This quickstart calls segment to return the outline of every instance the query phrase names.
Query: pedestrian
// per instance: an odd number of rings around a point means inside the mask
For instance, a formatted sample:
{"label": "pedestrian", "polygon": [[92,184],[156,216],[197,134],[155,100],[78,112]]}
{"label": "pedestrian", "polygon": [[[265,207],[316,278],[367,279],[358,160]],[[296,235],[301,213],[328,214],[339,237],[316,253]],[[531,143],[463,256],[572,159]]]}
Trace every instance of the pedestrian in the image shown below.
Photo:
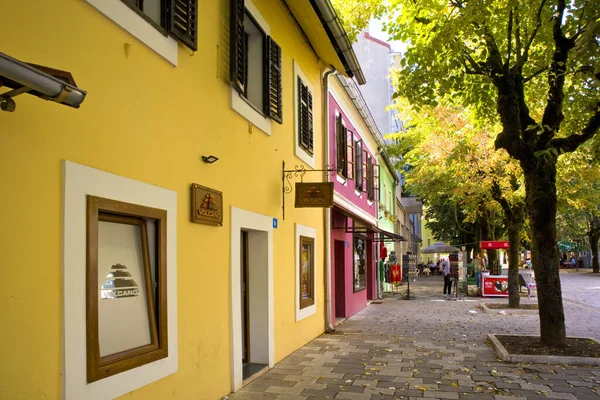
{"label": "pedestrian", "polygon": [[572,256],[570,262],[572,268],[574,268],[576,264],[576,261],[574,256]]}
{"label": "pedestrian", "polygon": [[473,268],[478,290],[480,289],[481,285],[480,279],[481,277],[482,263],[481,259],[479,255],[476,255],[474,259],[473,260]]}
{"label": "pedestrian", "polygon": [[444,295],[448,295],[449,298],[451,294],[452,284],[452,283],[450,279],[450,264],[448,260],[449,259],[442,259],[442,261],[441,265],[443,270],[444,278]]}

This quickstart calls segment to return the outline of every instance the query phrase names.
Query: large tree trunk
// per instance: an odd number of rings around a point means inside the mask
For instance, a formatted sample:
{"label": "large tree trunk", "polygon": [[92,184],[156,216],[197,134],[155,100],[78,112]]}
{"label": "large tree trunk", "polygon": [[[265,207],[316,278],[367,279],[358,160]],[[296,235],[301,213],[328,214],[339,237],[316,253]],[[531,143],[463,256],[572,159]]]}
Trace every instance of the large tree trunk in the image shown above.
{"label": "large tree trunk", "polygon": [[591,246],[592,257],[592,261],[593,273],[600,273],[600,264],[598,258],[598,243],[600,236],[600,231],[594,228],[591,228],[589,234],[589,238]]}
{"label": "large tree trunk", "polygon": [[532,229],[531,256],[538,290],[538,298],[541,340],[544,344],[556,347],[564,347],[566,338],[565,322],[559,271],[559,260],[556,242],[556,206],[557,202],[556,187],[556,158],[548,154],[542,154],[534,160],[522,164],[524,170],[527,200],[526,202]]}
{"label": "large tree trunk", "polygon": [[519,256],[520,230],[520,224],[512,222],[508,226],[508,236],[510,244],[508,255],[508,262],[509,266],[508,271],[508,280],[509,308],[519,308],[520,304],[520,293],[519,270],[520,263]]}

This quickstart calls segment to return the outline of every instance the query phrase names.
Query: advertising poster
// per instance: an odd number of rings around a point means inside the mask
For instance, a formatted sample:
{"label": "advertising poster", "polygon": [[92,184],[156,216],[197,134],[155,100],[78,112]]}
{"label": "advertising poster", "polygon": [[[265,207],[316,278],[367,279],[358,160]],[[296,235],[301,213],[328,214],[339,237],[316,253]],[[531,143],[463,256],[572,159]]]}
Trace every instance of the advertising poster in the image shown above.
{"label": "advertising poster", "polygon": [[482,295],[487,296],[508,297],[508,276],[494,276],[486,275],[482,277]]}

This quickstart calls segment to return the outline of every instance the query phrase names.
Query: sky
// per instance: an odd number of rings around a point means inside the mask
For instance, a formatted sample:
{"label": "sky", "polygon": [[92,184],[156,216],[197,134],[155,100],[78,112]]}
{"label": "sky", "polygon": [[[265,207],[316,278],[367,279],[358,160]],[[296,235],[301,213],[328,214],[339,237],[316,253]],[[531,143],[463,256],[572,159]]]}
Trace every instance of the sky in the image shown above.
{"label": "sky", "polygon": [[368,28],[370,35],[378,39],[385,41],[391,45],[392,51],[397,52],[404,52],[406,46],[402,42],[396,41],[392,41],[388,40],[389,37],[387,33],[383,31],[383,22],[388,16],[383,16],[378,20],[370,20]]}

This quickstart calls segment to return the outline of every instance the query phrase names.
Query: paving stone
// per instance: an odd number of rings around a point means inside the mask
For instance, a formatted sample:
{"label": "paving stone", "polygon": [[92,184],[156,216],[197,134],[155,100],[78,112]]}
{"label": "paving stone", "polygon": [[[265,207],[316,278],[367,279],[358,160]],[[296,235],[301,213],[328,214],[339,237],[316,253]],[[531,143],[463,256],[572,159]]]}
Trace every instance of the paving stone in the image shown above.
{"label": "paving stone", "polygon": [[537,384],[520,384],[521,388],[521,389],[525,390],[538,391],[550,391],[553,390],[549,387],[545,385]]}
{"label": "paving stone", "polygon": [[346,400],[371,400],[371,395],[369,394],[357,393],[341,392],[336,395],[335,399]]}
{"label": "paving stone", "polygon": [[551,392],[546,394],[546,397],[553,399],[558,399],[573,400],[577,400],[577,398],[574,394],[570,393],[563,393]]}
{"label": "paving stone", "polygon": [[290,387],[274,386],[270,386],[264,391],[267,393],[288,394],[300,394],[304,389],[305,388],[299,387]]}
{"label": "paving stone", "polygon": [[571,380],[567,381],[569,384],[574,386],[581,387],[593,388],[598,386],[597,384],[579,381],[576,381]]}
{"label": "paving stone", "polygon": [[278,394],[267,393],[247,392],[239,391],[229,397],[238,400],[271,400],[276,398]]}
{"label": "paving stone", "polygon": [[326,396],[332,399],[335,397],[338,392],[339,391],[327,390],[310,389],[306,389],[301,392],[301,395],[316,397],[325,398]]}
{"label": "paving stone", "polygon": [[283,379],[283,380],[288,381],[303,382],[307,382],[314,383],[318,380],[317,379],[316,377],[297,375],[286,375]]}
{"label": "paving stone", "polygon": [[552,391],[560,393],[572,393],[576,395],[578,397],[581,395],[593,395],[594,393],[591,389],[587,388],[580,387],[562,386],[558,386],[556,385],[552,387]]}
{"label": "paving stone", "polygon": [[326,390],[337,390],[338,392],[359,393],[363,393],[364,391],[364,387],[354,386],[350,384],[340,385],[333,385],[329,384],[331,385],[327,385]]}
{"label": "paving stone", "polygon": [[[397,297],[386,299],[378,306],[368,306],[336,328],[336,335],[322,335],[280,362],[272,369],[238,392],[231,395],[231,399],[308,399],[343,398],[381,400],[420,398],[463,399],[476,400],[522,398],[529,400],[553,398],[562,399],[600,400],[593,388],[600,385],[600,367],[523,364],[501,363],[486,341],[488,332],[539,334],[539,323],[537,314],[516,314],[511,316],[472,314],[467,312],[477,306],[475,302],[440,302],[440,289],[443,277],[420,277],[415,285],[416,300],[409,302],[399,302]],[[566,326],[569,336],[585,336],[600,339],[600,313],[565,301]],[[502,302],[506,299],[484,299],[491,302]],[[577,297],[582,290],[575,289]],[[563,290],[563,297],[570,293]],[[600,308],[600,296],[597,301]]]}

